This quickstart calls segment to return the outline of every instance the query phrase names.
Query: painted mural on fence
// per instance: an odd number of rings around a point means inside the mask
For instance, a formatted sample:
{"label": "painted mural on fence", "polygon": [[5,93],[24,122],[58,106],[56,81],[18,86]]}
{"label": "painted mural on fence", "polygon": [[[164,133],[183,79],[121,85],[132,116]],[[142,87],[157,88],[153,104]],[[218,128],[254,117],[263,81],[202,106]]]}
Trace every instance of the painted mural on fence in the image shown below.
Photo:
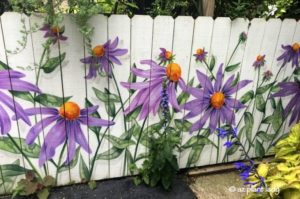
{"label": "painted mural on fence", "polygon": [[[75,169],[83,181],[90,181],[94,177],[96,161],[117,159],[124,154],[124,163],[123,176],[135,173],[130,168],[138,167],[147,156],[147,149],[152,136],[162,131],[172,134],[179,139],[177,154],[187,153],[186,167],[194,167],[200,158],[205,147],[210,146],[216,150],[215,164],[229,161],[232,155],[238,153],[240,141],[246,142],[247,151],[254,150],[254,157],[261,157],[270,152],[271,147],[282,134],[282,127],[288,121],[288,125],[300,121],[300,93],[299,66],[300,48],[299,43],[282,44],[282,53],[277,59],[281,66],[276,73],[268,69],[266,60],[267,54],[259,54],[253,58],[253,64],[246,69],[257,72],[257,80],[240,78],[241,63],[232,63],[231,59],[239,47],[247,43],[247,34],[243,32],[236,39],[237,43],[227,62],[220,60],[201,46],[193,53],[193,60],[199,68],[194,71],[196,77],[186,80],[181,65],[176,62],[176,56],[172,51],[161,46],[160,54],[155,55],[156,59],[144,59],[130,66],[131,70],[126,82],[117,79],[115,73],[126,67],[119,58],[131,52],[120,46],[119,41],[128,39],[116,37],[95,45],[90,44],[85,57],[74,57],[78,63],[75,67],[84,67],[86,75],[81,78],[89,84],[99,77],[106,83],[98,88],[96,83],[89,95],[98,100],[98,104],[94,105],[89,97],[85,99],[85,106],[81,107],[73,100],[74,96],[67,96],[63,93],[59,96],[44,92],[39,87],[41,74],[47,75],[58,71],[62,72],[67,52],[63,52],[62,47],[68,40],[69,35],[65,34],[64,24],[57,25],[45,24],[38,31],[44,32],[44,40],[41,45],[43,50],[38,62],[35,85],[24,80],[25,76],[21,69],[17,70],[11,68],[5,60],[1,60],[0,83],[0,123],[1,137],[0,150],[12,155],[21,154],[21,158],[10,164],[1,164],[1,192],[8,192],[15,183],[17,177],[31,171],[39,178],[49,177],[49,164],[54,168],[53,179],[57,180],[61,173]],[[110,134],[116,118],[122,118],[124,131],[119,137]],[[30,127],[27,133],[18,128],[19,136],[11,136],[11,123],[24,123]],[[278,77],[285,67],[293,67],[293,75],[284,77],[279,83]],[[217,129],[233,130],[236,134],[230,135],[220,133],[215,143],[212,137],[218,133]],[[96,138],[97,146],[92,148],[88,143],[92,134]],[[106,140],[110,149],[100,153],[99,149]],[[252,82],[257,85],[255,91],[245,87]],[[21,101],[27,101],[32,107],[23,107]],[[182,133],[190,136],[186,142],[182,140]],[[155,117],[157,122],[149,124],[149,117]],[[244,90],[244,95],[238,98],[237,91]],[[261,118],[254,118],[256,111],[262,114]],[[260,119],[259,126],[253,125],[255,119]],[[242,117],[236,121],[236,113],[241,113]],[[290,99],[284,107],[282,99]],[[144,153],[138,152],[141,147],[146,148]],[[59,52],[57,56],[52,56],[51,51]],[[127,92],[128,98],[124,98],[123,92]],[[225,154],[220,150],[226,148]],[[114,92],[109,86],[115,87]],[[267,129],[260,126],[267,125]],[[271,111],[267,112],[267,106]]]}

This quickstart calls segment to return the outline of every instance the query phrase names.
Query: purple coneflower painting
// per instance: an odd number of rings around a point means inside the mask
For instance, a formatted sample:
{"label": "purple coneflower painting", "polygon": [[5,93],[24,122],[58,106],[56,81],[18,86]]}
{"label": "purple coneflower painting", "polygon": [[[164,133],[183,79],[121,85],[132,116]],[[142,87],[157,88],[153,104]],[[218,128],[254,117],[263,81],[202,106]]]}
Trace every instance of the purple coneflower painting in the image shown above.
{"label": "purple coneflower painting", "polygon": [[196,61],[200,61],[201,62],[205,60],[206,56],[208,53],[209,52],[206,52],[204,48],[202,49],[200,48],[196,50],[196,54],[193,55],[196,57]]}
{"label": "purple coneflower painting", "polygon": [[114,122],[92,117],[90,115],[96,112],[99,106],[88,107],[90,108],[81,109],[76,103],[68,101],[64,105],[59,108],[61,109],[47,107],[37,108],[31,108],[25,110],[28,116],[40,114],[43,114],[44,119],[35,124],[29,131],[26,138],[26,142],[29,146],[34,143],[34,141],[42,130],[53,123],[55,124],[51,127],[46,136],[40,152],[39,161],[39,165],[42,166],[46,161],[51,159],[54,157],[56,148],[67,140],[68,142],[68,153],[67,158],[65,163],[68,164],[74,157],[76,149],[76,143],[78,143],[86,152],[91,153],[91,150],[81,128],[81,125],[96,126],[109,126],[114,124]]}
{"label": "purple coneflower painting", "polygon": [[171,62],[172,61],[174,57],[172,53],[173,52],[168,51],[164,48],[160,48],[161,52],[159,55],[159,60],[164,63],[169,62]]}
{"label": "purple coneflower painting", "polygon": [[121,65],[121,64],[120,60],[116,57],[124,55],[129,51],[127,49],[123,49],[117,48],[119,42],[119,38],[117,36],[113,42],[111,42],[111,40],[108,41],[104,44],[95,46],[92,50],[92,56],[89,56],[84,58],[80,60],[82,63],[88,64],[90,65],[88,74],[86,77],[87,79],[91,79],[96,77],[97,76],[97,72],[101,72],[103,71],[109,76],[110,76],[112,71],[112,67],[109,65],[112,63],[119,65]]}
{"label": "purple coneflower painting", "polygon": [[283,65],[284,65],[289,62],[292,61],[292,67],[297,66],[295,67],[299,67],[300,49],[300,45],[297,43],[292,44],[294,45],[282,45],[283,50],[284,48],[284,53],[276,59],[279,60],[277,61],[283,60]]}
{"label": "purple coneflower painting", "polygon": [[273,73],[269,70],[268,70],[263,73],[263,77],[264,81],[269,81],[273,75]]}
{"label": "purple coneflower painting", "polygon": [[223,86],[222,85],[223,74],[222,71],[223,65],[222,63],[218,70],[216,78],[214,85],[208,76],[199,71],[196,71],[198,80],[203,88],[195,88],[189,87],[186,91],[196,98],[193,100],[183,105],[184,109],[188,110],[190,112],[183,118],[186,119],[192,118],[198,116],[203,112],[203,116],[196,122],[192,126],[190,129],[191,133],[202,128],[208,119],[210,119],[209,126],[211,132],[214,132],[216,130],[217,124],[220,120],[224,123],[235,125],[235,120],[234,111],[245,107],[240,101],[230,96],[251,82],[250,80],[243,80],[237,83],[237,85],[233,86],[232,85],[234,78],[234,74],[227,80]]}
{"label": "purple coneflower painting", "polygon": [[264,66],[265,62],[265,55],[258,55],[256,58],[256,60],[253,64],[253,65],[255,68],[259,68],[263,66]]}
{"label": "purple coneflower painting", "polygon": [[286,119],[290,112],[292,114],[290,120],[289,124],[291,125],[294,122],[299,122],[300,120],[300,86],[299,82],[282,82],[277,84],[280,88],[280,91],[279,91],[271,96],[272,97],[281,97],[292,96],[291,99],[285,108],[284,113],[284,119],[285,117]]}
{"label": "purple coneflower painting", "polygon": [[39,29],[46,32],[44,36],[46,38],[51,38],[54,45],[58,40],[66,41],[64,40],[67,40],[67,37],[63,35],[64,31],[64,27],[54,26],[50,26],[49,24],[45,24],[42,28]]}
{"label": "purple coneflower painting", "polygon": [[[20,79],[21,78],[26,76],[22,73],[12,70],[1,70],[0,73],[0,103],[6,106],[14,112],[17,116],[17,118],[22,119],[26,124],[31,125],[29,118],[20,104],[12,99],[12,98],[3,92],[3,90],[14,91],[21,91],[26,92],[31,91],[35,92],[40,93],[40,92],[39,88],[35,86],[35,85]],[[3,107],[4,106],[0,105],[0,122],[1,134],[4,135],[8,133],[11,129],[11,121],[9,116],[7,112]]]}
{"label": "purple coneflower painting", "polygon": [[[176,110],[179,111],[180,109],[176,96],[176,89],[177,83],[181,89],[184,90],[186,89],[186,85],[184,81],[181,77],[181,67],[177,64],[172,62],[165,67],[159,65],[152,60],[143,60],[140,64],[145,64],[150,66],[150,70],[145,70],[134,68],[131,69],[131,72],[136,76],[148,79],[148,81],[133,83],[121,82],[122,86],[128,89],[132,89],[138,91],[136,95],[130,104],[125,111],[125,115],[133,111],[137,108],[141,106],[141,111],[139,117],[141,120],[147,117],[151,111],[155,116],[158,111],[162,98],[163,82],[166,81],[166,89],[170,105]],[[149,80],[151,76],[151,81]]]}

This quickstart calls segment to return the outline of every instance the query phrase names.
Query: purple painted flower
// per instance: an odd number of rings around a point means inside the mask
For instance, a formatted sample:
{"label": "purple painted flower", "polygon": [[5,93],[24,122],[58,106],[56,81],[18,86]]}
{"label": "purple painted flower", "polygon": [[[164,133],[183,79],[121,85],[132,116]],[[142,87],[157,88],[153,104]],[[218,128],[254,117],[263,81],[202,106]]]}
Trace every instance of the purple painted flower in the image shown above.
{"label": "purple painted flower", "polygon": [[90,115],[96,112],[99,106],[95,106],[79,110],[81,109],[76,103],[72,102],[66,102],[60,109],[47,107],[37,108],[31,108],[26,110],[27,116],[42,114],[44,118],[33,126],[29,131],[26,138],[26,143],[29,145],[33,144],[35,140],[41,131],[50,125],[53,124],[46,136],[43,144],[41,150],[39,158],[39,165],[42,166],[46,161],[51,159],[54,157],[56,148],[67,140],[68,142],[68,153],[67,158],[65,163],[68,164],[74,157],[76,149],[76,143],[78,143],[86,152],[91,153],[91,150],[81,128],[81,125],[96,126],[109,126],[114,124],[114,122],[92,117]]}
{"label": "purple painted flower", "polygon": [[265,55],[258,55],[255,62],[254,61],[253,65],[255,68],[259,68],[263,66],[264,66],[265,62]]}
{"label": "purple painted flower", "polygon": [[227,148],[231,148],[235,143],[234,142],[226,141],[224,144],[225,147]]}
{"label": "purple painted flower", "polygon": [[284,48],[284,53],[276,59],[279,60],[277,61],[283,60],[283,65],[284,65],[289,62],[292,61],[292,67],[297,66],[295,67],[299,67],[300,49],[300,45],[297,43],[292,44],[294,45],[285,45],[287,46],[282,45],[283,50]]}
{"label": "purple painted flower", "polygon": [[39,29],[46,32],[44,36],[46,38],[51,38],[54,45],[58,40],[66,41],[64,40],[67,40],[67,37],[63,35],[65,29],[63,25],[63,27],[55,26],[50,26],[49,24],[45,24],[42,28]]}
{"label": "purple painted flower", "polygon": [[234,74],[227,80],[223,86],[222,85],[223,74],[222,72],[223,64],[221,64],[217,73],[216,78],[214,86],[208,76],[199,71],[196,71],[198,79],[202,87],[203,88],[196,88],[188,87],[187,92],[194,96],[196,99],[186,103],[183,107],[190,112],[183,118],[186,119],[192,118],[198,116],[202,113],[204,113],[202,117],[198,121],[194,123],[190,129],[190,132],[192,132],[202,128],[206,122],[210,119],[209,126],[211,132],[215,132],[217,124],[220,120],[224,123],[235,125],[235,120],[234,111],[245,107],[240,101],[230,96],[251,82],[250,80],[245,80],[241,81],[234,86],[232,85],[234,78]]}
{"label": "purple painted flower", "polygon": [[206,52],[204,48],[202,49],[200,48],[196,50],[196,54],[193,55],[196,57],[196,61],[201,61],[199,62],[205,61],[206,55],[209,53],[207,52]]}
{"label": "purple painted flower", "polygon": [[226,130],[221,128],[217,128],[218,134],[219,137],[223,139],[227,136],[233,136],[231,137],[236,138],[238,133],[238,131],[237,127],[232,127],[228,130]]}
{"label": "purple painted flower", "polygon": [[263,76],[263,80],[265,81],[269,81],[273,75],[273,73],[269,70],[268,70],[264,72]]}
{"label": "purple painted flower", "polygon": [[280,91],[279,91],[271,96],[272,97],[283,97],[290,96],[290,100],[286,107],[285,106],[284,114],[284,118],[285,118],[290,114],[288,113],[292,113],[289,124],[291,125],[294,122],[299,122],[300,120],[300,83],[298,82],[282,82],[277,84],[280,88]]}
{"label": "purple painted flower", "polygon": [[171,62],[172,61],[174,57],[172,53],[173,52],[168,51],[164,48],[160,48],[161,52],[159,56],[159,60],[163,63]]}
{"label": "purple painted flower", "polygon": [[9,96],[2,91],[6,91],[4,90],[13,91],[21,91],[26,92],[31,91],[40,93],[40,92],[39,88],[32,84],[23,80],[21,80],[21,78],[26,76],[24,74],[13,70],[1,70],[0,73],[0,103],[1,101],[0,108],[0,126],[1,134],[4,135],[8,133],[11,129],[11,121],[9,116],[7,112],[2,105],[6,106],[14,112],[17,116],[17,118],[22,119],[26,124],[31,125],[29,118],[26,114],[26,113],[19,103],[15,101]]}
{"label": "purple painted flower", "polygon": [[[166,81],[166,89],[168,97],[168,101],[173,108],[178,111],[180,110],[177,100],[176,95],[176,89],[177,83],[183,91],[187,87],[181,76],[181,67],[177,64],[172,62],[165,67],[160,66],[155,62],[151,60],[143,60],[140,64],[145,64],[150,66],[150,70],[143,70],[135,68],[131,69],[132,73],[136,76],[148,79],[148,81],[133,83],[122,82],[121,84],[126,88],[136,90],[138,91],[136,95],[130,104],[125,111],[125,114],[128,114],[133,111],[138,107],[141,107],[141,111],[138,119],[142,119],[146,118],[151,111],[155,116],[159,108],[162,99],[163,82]],[[151,81],[149,80],[151,76]]]}
{"label": "purple painted flower", "polygon": [[124,55],[129,51],[126,49],[121,49],[117,48],[119,42],[119,38],[117,36],[116,38],[112,43],[110,39],[104,44],[95,46],[92,50],[92,56],[89,56],[84,58],[80,60],[82,63],[88,64],[90,65],[88,74],[86,77],[87,79],[91,79],[96,77],[97,76],[97,72],[101,72],[103,71],[108,75],[110,76],[112,71],[112,66],[109,64],[113,63],[118,65],[122,65],[121,64],[120,60],[116,57]]}

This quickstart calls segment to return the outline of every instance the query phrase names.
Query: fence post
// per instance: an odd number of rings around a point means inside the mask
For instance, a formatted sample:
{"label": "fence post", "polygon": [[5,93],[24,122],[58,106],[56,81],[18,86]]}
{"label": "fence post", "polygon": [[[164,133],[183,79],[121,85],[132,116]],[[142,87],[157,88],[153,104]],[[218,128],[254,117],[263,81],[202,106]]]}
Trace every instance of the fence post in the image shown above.
{"label": "fence post", "polygon": [[214,14],[215,4],[215,0],[202,0],[202,6],[203,16],[213,16]]}

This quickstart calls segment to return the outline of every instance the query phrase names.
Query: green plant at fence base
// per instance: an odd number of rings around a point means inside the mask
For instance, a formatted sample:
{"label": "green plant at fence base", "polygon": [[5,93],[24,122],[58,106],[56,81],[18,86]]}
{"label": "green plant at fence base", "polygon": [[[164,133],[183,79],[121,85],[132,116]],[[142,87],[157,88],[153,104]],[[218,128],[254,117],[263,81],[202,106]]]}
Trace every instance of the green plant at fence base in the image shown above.
{"label": "green plant at fence base", "polygon": [[[264,174],[265,181],[268,187],[268,190],[271,195],[271,198],[276,199],[298,199],[300,195],[300,182],[299,184],[300,176],[300,156],[299,152],[300,148],[300,123],[292,128],[290,132],[286,137],[279,140],[275,146],[275,156],[274,160],[267,164],[263,163],[258,166]],[[266,199],[270,198],[266,191],[262,191],[261,193],[252,193],[245,197],[245,199]]]}
{"label": "green plant at fence base", "polygon": [[50,193],[49,192],[51,188],[55,185],[55,180],[54,178],[50,176],[46,176],[42,179],[37,178],[33,172],[29,171],[28,171],[25,176],[27,178],[23,179],[22,179],[18,182],[16,187],[13,192],[12,198],[14,198],[17,196],[30,196],[35,195],[40,199],[47,199]]}

